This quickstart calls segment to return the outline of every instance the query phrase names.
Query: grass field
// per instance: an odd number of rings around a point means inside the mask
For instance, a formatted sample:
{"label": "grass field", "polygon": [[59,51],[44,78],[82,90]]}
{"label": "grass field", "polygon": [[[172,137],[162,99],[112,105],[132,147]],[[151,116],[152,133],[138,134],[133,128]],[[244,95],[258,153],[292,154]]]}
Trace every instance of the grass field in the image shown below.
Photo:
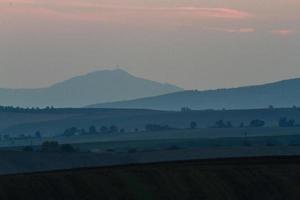
{"label": "grass field", "polygon": [[191,129],[154,132],[123,133],[88,135],[65,137],[54,137],[39,139],[28,139],[8,141],[0,141],[0,148],[13,149],[21,149],[27,146],[40,146],[45,141],[56,141],[62,144],[71,144],[83,151],[87,151],[102,152],[112,150],[112,151],[121,152],[132,150],[141,151],[147,151],[160,149],[177,148],[192,148],[203,147],[228,146],[261,145],[259,146],[272,145],[300,145],[300,127],[286,128],[275,128],[238,128],[226,129],[206,128],[193,130]]}
{"label": "grass field", "polygon": [[107,199],[154,200],[160,199],[165,200],[186,200],[191,199],[204,200],[264,200],[268,199],[277,200],[298,200],[300,197],[300,157],[263,157],[261,158],[248,158],[205,160],[137,165],[84,169],[37,173],[18,175],[8,175],[0,177],[0,199],[4,200],[13,199],[26,199],[37,200],[42,199],[46,200],[55,199],[59,200],[66,199],[78,200]]}

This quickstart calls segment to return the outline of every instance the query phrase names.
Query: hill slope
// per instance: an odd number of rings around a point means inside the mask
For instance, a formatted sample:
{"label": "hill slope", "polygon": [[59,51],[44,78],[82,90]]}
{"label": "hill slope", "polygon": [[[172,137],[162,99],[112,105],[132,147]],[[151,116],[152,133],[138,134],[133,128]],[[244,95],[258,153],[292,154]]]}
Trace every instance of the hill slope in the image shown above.
{"label": "hill slope", "polygon": [[277,107],[290,107],[294,105],[300,105],[300,79],[293,79],[263,85],[226,89],[222,89],[206,91],[186,91],[163,95],[161,96],[151,97],[127,101],[116,102],[93,105],[89,107],[106,108],[140,108],[147,109],[170,110],[178,110],[182,107],[189,107],[193,109],[251,109],[268,107],[269,105],[273,105]]}
{"label": "hill slope", "polygon": [[241,200],[278,199],[288,199],[295,200],[300,198],[299,182],[300,170],[299,157],[276,157],[272,158],[258,158],[214,160],[204,160],[185,162],[180,162],[126,166],[103,168],[86,169],[22,175],[14,175],[2,176],[0,180],[0,198],[4,200],[9,199],[71,199],[75,200],[80,199],[159,199],[178,199],[182,200],[189,199],[222,199]]}
{"label": "hill slope", "polygon": [[170,93],[180,91],[181,89],[175,86],[156,82],[136,77],[122,70],[106,70],[94,72],[86,75],[76,77],[56,84],[48,88],[32,89],[0,89],[0,105],[5,105],[27,107],[37,107],[35,106],[43,107],[47,106],[64,107],[80,107],[95,103],[102,102],[126,100]]}

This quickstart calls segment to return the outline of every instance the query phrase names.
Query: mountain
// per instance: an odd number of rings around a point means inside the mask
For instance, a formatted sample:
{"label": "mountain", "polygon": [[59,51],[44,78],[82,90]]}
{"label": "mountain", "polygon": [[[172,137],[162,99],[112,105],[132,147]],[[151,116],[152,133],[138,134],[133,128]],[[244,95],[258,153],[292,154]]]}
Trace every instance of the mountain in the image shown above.
{"label": "mountain", "polygon": [[32,89],[0,89],[0,105],[27,107],[43,107],[47,106],[62,107],[80,107],[92,104],[104,102],[126,100],[147,97],[181,91],[181,88],[168,84],[164,84],[136,77],[123,70],[118,69],[116,70],[107,70],[99,71],[76,77],[51,86],[46,88]]}
{"label": "mountain", "polygon": [[178,110],[183,107],[188,107],[192,109],[243,109],[264,108],[270,105],[278,107],[290,107],[294,105],[300,105],[300,79],[292,79],[261,85],[236,88],[204,91],[183,91],[159,96],[126,101],[99,104],[90,106],[90,107],[105,108],[140,108],[147,109],[170,110]]}

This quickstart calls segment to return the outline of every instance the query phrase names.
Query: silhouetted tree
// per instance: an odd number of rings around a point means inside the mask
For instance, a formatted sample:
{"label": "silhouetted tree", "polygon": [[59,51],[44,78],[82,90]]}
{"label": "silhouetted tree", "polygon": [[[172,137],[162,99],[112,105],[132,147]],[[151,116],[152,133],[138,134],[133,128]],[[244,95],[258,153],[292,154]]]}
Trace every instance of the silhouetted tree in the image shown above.
{"label": "silhouetted tree", "polygon": [[226,128],[232,128],[233,126],[231,122],[229,120],[226,124]]}
{"label": "silhouetted tree", "polygon": [[196,129],[197,127],[197,123],[194,121],[193,120],[190,124],[190,128],[192,129]]}
{"label": "silhouetted tree", "polygon": [[86,135],[87,133],[85,129],[82,129],[79,131],[80,135]]}
{"label": "silhouetted tree", "polygon": [[225,124],[223,120],[220,120],[216,122],[216,127],[219,128],[224,128],[225,126]]}
{"label": "silhouetted tree", "polygon": [[288,119],[284,117],[285,118],[282,118],[280,119],[278,125],[279,123],[279,127],[294,127],[295,125],[295,120],[288,120]]}
{"label": "silhouetted tree", "polygon": [[75,127],[71,127],[73,128],[66,129],[63,134],[63,136],[72,136],[77,135],[75,134],[79,132],[79,130]]}
{"label": "silhouetted tree", "polygon": [[106,126],[102,126],[100,129],[101,133],[107,133],[108,132],[108,128]]}
{"label": "silhouetted tree", "polygon": [[232,128],[233,126],[231,122],[229,121],[225,123],[223,120],[220,120],[216,122],[215,125],[216,128]]}
{"label": "silhouetted tree", "polygon": [[89,129],[89,134],[97,134],[97,131],[95,126],[90,126]]}
{"label": "silhouetted tree", "polygon": [[268,108],[272,110],[273,108],[274,110],[274,106],[273,105],[269,105],[269,107]]}
{"label": "silhouetted tree", "polygon": [[261,127],[265,126],[265,122],[262,120],[255,119],[257,120],[252,120],[249,125],[249,127]]}
{"label": "silhouetted tree", "polygon": [[110,133],[114,133],[118,132],[118,127],[114,125],[112,125],[111,127],[110,125],[109,131]]}
{"label": "silhouetted tree", "polygon": [[36,131],[38,132],[35,132],[35,137],[39,139],[41,138],[41,134],[40,131]]}
{"label": "silhouetted tree", "polygon": [[120,133],[125,133],[125,129],[123,128],[121,128],[120,131]]}

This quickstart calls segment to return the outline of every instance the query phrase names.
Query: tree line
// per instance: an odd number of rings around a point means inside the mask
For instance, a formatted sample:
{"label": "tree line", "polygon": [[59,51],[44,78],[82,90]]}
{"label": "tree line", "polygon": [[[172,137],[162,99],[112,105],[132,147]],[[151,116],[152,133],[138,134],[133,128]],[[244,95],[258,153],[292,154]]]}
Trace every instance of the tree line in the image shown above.
{"label": "tree line", "polygon": [[[146,124],[143,129],[136,128],[129,130],[124,129],[126,128],[120,128],[116,125],[106,126],[102,126],[98,128],[96,126],[92,125],[86,129],[74,127],[68,128],[61,133],[60,136],[68,136],[85,135],[108,134],[116,133],[135,132],[153,132],[162,131],[175,130],[180,128],[176,128],[166,125],[151,123],[152,124]],[[242,122],[238,125],[234,125],[231,121],[221,120],[216,121],[213,125],[208,128],[257,128],[266,126],[266,121],[259,119],[255,119],[247,123]],[[41,139],[43,134],[39,131],[37,131],[31,135],[27,135],[21,134],[17,136],[12,136],[8,134],[0,135],[0,140],[13,140],[36,139]],[[278,127],[284,128],[293,127],[300,127],[300,123],[298,125],[294,119],[288,119],[287,117],[283,117],[278,120]],[[191,121],[188,127],[184,128],[179,129],[196,129],[200,127],[196,121]]]}

